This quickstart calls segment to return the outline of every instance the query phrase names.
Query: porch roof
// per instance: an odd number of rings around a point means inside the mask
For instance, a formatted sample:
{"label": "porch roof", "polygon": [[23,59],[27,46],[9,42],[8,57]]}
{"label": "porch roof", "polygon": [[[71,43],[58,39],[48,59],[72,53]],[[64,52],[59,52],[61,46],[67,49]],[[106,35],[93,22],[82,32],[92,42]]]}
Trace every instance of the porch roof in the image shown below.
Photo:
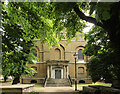
{"label": "porch roof", "polygon": [[47,60],[46,63],[49,64],[56,64],[65,65],[69,63],[69,62],[70,61],[66,60],[55,59],[53,60]]}

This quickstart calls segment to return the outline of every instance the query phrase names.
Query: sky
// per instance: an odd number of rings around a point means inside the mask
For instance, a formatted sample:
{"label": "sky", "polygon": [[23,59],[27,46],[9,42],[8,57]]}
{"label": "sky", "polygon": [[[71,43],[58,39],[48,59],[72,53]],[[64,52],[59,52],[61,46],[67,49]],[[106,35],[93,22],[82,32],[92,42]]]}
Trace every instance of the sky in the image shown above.
{"label": "sky", "polygon": [[86,26],[87,24],[87,26],[88,27],[84,28],[83,33],[88,33],[90,29],[91,29],[94,24],[87,22]]}

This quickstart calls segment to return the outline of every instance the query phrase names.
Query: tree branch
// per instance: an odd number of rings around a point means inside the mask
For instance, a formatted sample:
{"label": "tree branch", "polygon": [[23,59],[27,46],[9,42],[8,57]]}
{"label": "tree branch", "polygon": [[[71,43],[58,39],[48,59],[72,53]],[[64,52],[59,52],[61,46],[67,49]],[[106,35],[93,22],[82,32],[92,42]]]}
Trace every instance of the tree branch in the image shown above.
{"label": "tree branch", "polygon": [[82,12],[80,11],[78,5],[75,5],[74,10],[76,13],[81,19],[94,24],[95,25],[99,26],[104,28],[104,27],[101,23],[97,22],[95,18],[88,16],[87,16]]}

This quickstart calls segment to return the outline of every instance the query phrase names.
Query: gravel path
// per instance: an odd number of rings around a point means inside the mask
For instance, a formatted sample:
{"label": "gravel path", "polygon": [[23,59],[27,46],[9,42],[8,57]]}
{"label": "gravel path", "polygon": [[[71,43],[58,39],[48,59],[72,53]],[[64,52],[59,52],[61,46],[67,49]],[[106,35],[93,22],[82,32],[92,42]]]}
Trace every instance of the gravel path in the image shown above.
{"label": "gravel path", "polygon": [[[39,92],[43,93],[41,92],[45,93],[45,92],[47,93],[50,92],[48,93],[52,92],[50,93],[55,92],[59,92],[57,93],[62,92],[66,93],[69,92],[67,93],[74,92],[75,92],[75,88],[73,87],[33,87],[33,91],[38,92]],[[6,86],[11,85],[11,82],[6,82],[8,83],[0,83],[0,87],[2,84],[2,86]],[[83,87],[79,87],[76,89],[81,90],[83,89]]]}

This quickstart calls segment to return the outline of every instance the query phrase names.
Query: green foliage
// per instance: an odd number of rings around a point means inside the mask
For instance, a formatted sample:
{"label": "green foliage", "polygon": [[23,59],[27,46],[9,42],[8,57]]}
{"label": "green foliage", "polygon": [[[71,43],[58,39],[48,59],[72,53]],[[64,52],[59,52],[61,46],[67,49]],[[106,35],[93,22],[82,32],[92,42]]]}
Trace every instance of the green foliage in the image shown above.
{"label": "green foliage", "polygon": [[[22,2],[16,3],[18,2],[14,3],[9,3],[9,7],[8,7],[11,14],[9,15],[14,15],[12,19],[17,19],[17,23],[21,25],[22,26],[24,31],[27,32],[24,36],[28,41],[34,38],[41,39],[42,43],[43,43],[47,42],[50,46],[54,44],[59,45],[57,44],[58,42],[57,37],[55,35],[55,31],[53,29],[53,20],[48,19],[47,17],[49,16],[47,11],[49,10],[49,6],[46,6],[46,3],[37,2],[39,3]],[[43,7],[45,8],[42,8]]]}
{"label": "green foliage", "polygon": [[[40,39],[42,43],[48,43],[49,47],[52,47],[52,45],[59,46],[58,42],[62,39],[67,37],[68,41],[69,41],[74,37],[76,37],[76,33],[78,32],[82,33],[82,30],[86,27],[85,22],[86,21],[94,23],[94,24],[102,27],[103,28],[97,27],[95,26],[86,37],[87,41],[88,39],[88,43],[86,46],[86,50],[83,50],[85,54],[90,56],[94,55],[93,61],[97,61],[101,63],[102,57],[100,57],[104,55],[106,56],[104,64],[107,65],[110,60],[112,61],[110,65],[111,66],[107,66],[107,70],[105,71],[113,70],[109,72],[114,72],[112,73],[108,73],[116,76],[113,76],[118,78],[118,74],[115,72],[120,69],[119,66],[119,60],[118,58],[120,54],[120,49],[119,51],[120,46],[117,40],[120,40],[120,28],[119,30],[120,24],[120,16],[119,18],[120,13],[119,11],[120,7],[120,3],[112,2],[76,2],[63,2],[65,3],[59,2],[9,2],[7,5],[3,3],[2,6],[2,28],[4,31],[2,35],[3,63],[4,67],[3,70],[8,71],[3,74],[7,75],[16,74],[14,75],[30,72],[25,69],[29,69],[26,66],[27,62],[31,62],[32,63],[33,56],[31,56],[30,52],[30,48],[34,46],[34,41],[33,41],[35,38]],[[112,57],[112,54],[114,54],[114,61],[110,59],[109,61],[108,57]],[[90,16],[85,16],[84,14],[88,11],[90,12]],[[76,13],[74,9],[77,5],[78,7],[78,13]],[[20,66],[18,67],[14,67],[15,69],[12,68],[7,65],[14,66]],[[102,75],[96,75],[99,77],[95,77],[98,79]],[[107,41],[108,35],[110,40],[111,41]],[[17,71],[21,71],[18,74]],[[6,68],[7,67],[8,70],[5,70]],[[115,62],[114,65],[112,62]],[[64,32],[65,30],[65,34],[64,36]],[[9,69],[14,69],[12,70]]]}
{"label": "green foliage", "polygon": [[99,27],[95,26],[94,26],[88,34],[87,33],[85,37],[88,41],[88,42],[84,51],[85,56],[86,55],[91,56],[89,63],[87,65],[88,70],[90,75],[91,75],[93,82],[95,82],[101,80],[101,78],[107,82],[112,82],[113,79],[119,79],[119,73],[118,75],[117,71],[120,71],[120,64],[117,62],[120,62],[118,58],[119,57],[117,53],[114,52],[114,49],[110,48],[110,41],[108,41],[107,36],[107,32],[105,32],[105,30]]}
{"label": "green foliage", "polygon": [[89,14],[92,15],[95,10],[96,6],[96,2],[91,2],[90,5],[90,9]]}
{"label": "green foliage", "polygon": [[[54,24],[54,28],[61,28],[61,26],[64,26],[66,34],[67,39],[70,40],[74,37],[75,37],[77,32],[81,32],[82,33],[83,28],[86,26],[84,21],[81,20],[76,14],[73,10],[73,8],[75,5],[75,3],[67,2],[62,3],[54,2],[49,4],[52,6],[53,11],[52,11],[54,14],[55,23]],[[59,31],[56,32],[57,36],[61,36],[61,32]],[[65,38],[64,37],[62,37],[58,39],[62,40],[61,39],[61,38]]]}
{"label": "green foliage", "polygon": [[[54,3],[47,2],[49,3],[43,2],[31,2],[33,3],[25,2],[17,3],[9,3],[9,7],[10,14],[8,15],[14,15],[11,20],[13,21],[13,18],[16,22],[17,20],[17,24],[20,24],[26,32],[30,32],[25,34],[27,35],[24,35],[25,39],[26,37],[28,41],[29,40],[34,36],[35,38],[39,38],[42,42],[43,43],[47,42],[50,47],[52,47],[52,45],[56,45],[56,46],[60,45],[58,43],[61,39],[65,38],[65,36],[62,31],[66,30],[66,35],[68,40],[73,39],[71,38],[75,37],[77,32],[82,32],[82,31],[85,26],[85,22],[80,19],[73,10],[75,3],[65,2],[67,3],[60,3],[52,2]],[[78,4],[83,8],[80,9],[86,9],[82,6],[85,6],[86,3],[80,3],[82,4]],[[32,36],[31,34],[32,32]],[[67,7],[64,7],[65,6]]]}
{"label": "green foliage", "polygon": [[[115,74],[113,70],[114,68],[113,64],[109,64],[109,59],[108,61],[106,60],[107,56],[105,56],[105,54],[101,54],[101,58],[100,56],[95,56],[91,57],[90,61],[87,65],[90,76],[91,75],[93,82],[94,82],[98,81],[102,79],[106,81],[107,82],[112,82],[112,80],[116,78]],[[103,57],[104,56],[104,59]]]}
{"label": "green foliage", "polygon": [[35,38],[40,39],[42,43],[48,43],[49,47],[53,47],[51,46],[53,45],[59,46],[58,42],[65,37],[63,33],[65,33],[60,31],[66,29],[67,33],[66,35],[68,38],[69,39],[73,39],[71,38],[75,37],[76,32],[81,32],[84,27],[85,27],[85,23],[81,20],[79,18],[75,13],[75,12],[71,10],[71,7],[74,5],[69,5],[69,3],[66,3],[66,6],[70,7],[68,8],[59,10],[57,5],[59,4],[59,8],[63,4],[57,3],[34,2],[9,2],[7,5],[3,3],[2,6],[2,16],[3,14],[2,23],[2,30],[3,28],[2,41],[3,56],[2,63],[3,74],[4,76],[8,76],[10,75],[15,77],[19,77],[24,74],[31,74],[32,72],[30,68],[28,68],[26,64],[29,63],[33,63],[32,59],[36,59],[37,58],[31,54],[33,53],[30,53],[30,48],[34,46],[34,40]]}
{"label": "green foliage", "polygon": [[89,33],[85,35],[85,39],[88,40],[86,47],[85,45],[85,50],[83,52],[84,54],[90,56],[95,55],[95,56],[99,53],[102,51],[100,50],[104,51],[104,49],[107,49],[107,43],[108,45],[107,38],[107,32],[103,29],[102,28],[97,26],[93,26],[93,27],[89,32]]}
{"label": "green foliage", "polygon": [[[19,25],[17,20],[16,22],[16,15],[10,15],[11,11],[8,9],[9,5],[8,6],[4,4],[2,4],[3,7],[2,12],[3,16],[2,21],[2,31],[3,29],[2,38],[2,52],[3,50],[2,57],[2,73],[4,77],[9,76],[19,77],[23,74],[32,74],[33,72],[31,68],[27,67],[26,63],[33,63],[32,59],[34,58],[32,54],[30,52],[30,48],[34,46],[34,44],[33,40],[30,40],[29,41],[29,37],[23,37],[28,34],[30,33],[28,32],[26,32],[21,25],[20,23]],[[35,37],[31,38],[33,39]],[[30,38],[32,35],[31,33],[31,35]]]}
{"label": "green foliage", "polygon": [[31,94],[39,94],[39,92],[31,91],[33,92],[28,93]]}
{"label": "green foliage", "polygon": [[[63,32],[59,32],[64,29],[66,29],[63,27],[66,27],[68,32],[67,36],[69,40],[70,39],[75,36],[75,33],[77,32],[81,32],[85,24],[84,25],[71,9],[67,9],[67,7],[64,12],[63,10],[65,9],[60,10],[56,10],[58,6],[55,6],[59,3],[52,3],[54,4],[42,2],[9,2],[7,5],[3,3],[2,6],[2,16],[3,14],[2,23],[2,30],[3,28],[2,41],[3,56],[2,63],[3,74],[4,76],[8,76],[10,75],[15,77],[20,76],[23,74],[29,74],[33,73],[29,70],[32,70],[25,65],[28,63],[33,63],[32,60],[36,58],[30,53],[30,48],[34,46],[34,40],[35,38],[40,39],[42,43],[43,43],[47,42],[50,48],[53,45],[58,45],[58,42],[65,37],[63,34]],[[66,3],[67,6],[69,7],[73,6]],[[73,26],[72,27],[72,23],[77,23]],[[62,13],[59,16],[58,15],[57,17],[58,13]],[[66,18],[63,14],[63,11],[66,16]],[[79,24],[81,24],[80,26],[79,28]],[[76,31],[75,32],[71,32],[74,31]]]}
{"label": "green foliage", "polygon": [[32,69],[25,65],[30,61],[32,60],[30,59],[29,61],[30,55],[23,52],[12,52],[8,54],[3,54],[3,58],[2,67],[3,73],[2,71],[3,75],[11,76],[10,75],[15,77],[19,76],[23,74],[32,74],[33,70],[32,72]]}
{"label": "green foliage", "polygon": [[35,87],[43,87],[43,84],[35,84]]}
{"label": "green foliage", "polygon": [[95,15],[96,19],[98,22],[102,22],[102,20],[106,20],[110,19],[111,15],[111,12],[110,11],[114,3],[112,2],[103,2],[105,3],[101,2],[96,3],[98,2],[90,2],[90,9],[89,13],[90,15],[94,13],[95,10]]}

